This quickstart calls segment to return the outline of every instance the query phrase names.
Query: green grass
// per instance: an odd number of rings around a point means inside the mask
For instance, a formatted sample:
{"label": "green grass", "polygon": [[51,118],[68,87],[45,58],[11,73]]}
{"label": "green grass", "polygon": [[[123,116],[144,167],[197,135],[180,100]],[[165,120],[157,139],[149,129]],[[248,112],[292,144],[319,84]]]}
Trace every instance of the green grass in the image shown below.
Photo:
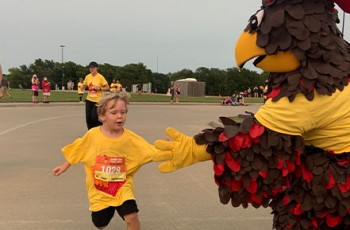
{"label": "green grass", "polygon": [[[50,102],[76,102],[79,100],[78,95],[76,91],[58,91],[52,90],[49,99]],[[0,101],[1,102],[9,103],[12,102],[31,102],[32,92],[31,90],[11,89],[10,93],[12,94],[13,99],[11,99],[7,96],[4,96]],[[142,94],[140,95],[131,93],[130,102],[169,102],[171,97],[161,94]],[[180,100],[181,102],[204,103],[219,103],[220,101],[217,96],[208,96],[204,97],[181,97]],[[246,98],[245,101],[247,103],[261,103],[263,102],[262,98]],[[39,92],[39,98],[38,96],[39,102],[43,100],[42,92]]]}

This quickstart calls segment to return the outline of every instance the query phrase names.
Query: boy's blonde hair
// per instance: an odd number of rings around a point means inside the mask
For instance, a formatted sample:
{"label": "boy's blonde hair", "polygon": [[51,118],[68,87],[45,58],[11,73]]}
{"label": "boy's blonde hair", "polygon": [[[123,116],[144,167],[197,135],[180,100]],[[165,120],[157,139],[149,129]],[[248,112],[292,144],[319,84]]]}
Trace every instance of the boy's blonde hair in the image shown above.
{"label": "boy's blonde hair", "polygon": [[114,101],[116,102],[120,100],[125,102],[126,110],[128,110],[127,106],[129,103],[129,99],[130,95],[126,92],[122,91],[120,92],[105,94],[97,104],[97,111],[98,115],[103,115],[106,113],[106,109],[107,105],[110,101]]}

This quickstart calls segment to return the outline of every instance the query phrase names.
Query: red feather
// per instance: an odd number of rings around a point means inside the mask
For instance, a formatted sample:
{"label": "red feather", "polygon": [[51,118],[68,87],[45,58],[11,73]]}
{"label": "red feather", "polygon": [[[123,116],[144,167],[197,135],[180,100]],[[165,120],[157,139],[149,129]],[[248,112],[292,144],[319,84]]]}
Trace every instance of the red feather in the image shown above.
{"label": "red feather", "polygon": [[264,126],[255,124],[254,123],[250,130],[250,137],[254,139],[260,136],[264,133],[265,129]]}
{"label": "red feather", "polygon": [[225,161],[229,168],[234,172],[239,172],[241,168],[239,161],[234,159],[230,153],[226,153],[225,156]]}
{"label": "red feather", "polygon": [[224,132],[223,131],[219,136],[218,141],[221,142],[226,142],[229,138],[225,136]]}
{"label": "red feather", "polygon": [[272,90],[270,94],[268,94],[268,98],[273,98],[277,97],[280,93],[281,89],[280,91],[280,88],[276,88]]}
{"label": "red feather", "polygon": [[343,218],[342,216],[333,216],[329,214],[328,214],[326,218],[326,222],[329,227],[334,227],[338,225],[342,222]]}

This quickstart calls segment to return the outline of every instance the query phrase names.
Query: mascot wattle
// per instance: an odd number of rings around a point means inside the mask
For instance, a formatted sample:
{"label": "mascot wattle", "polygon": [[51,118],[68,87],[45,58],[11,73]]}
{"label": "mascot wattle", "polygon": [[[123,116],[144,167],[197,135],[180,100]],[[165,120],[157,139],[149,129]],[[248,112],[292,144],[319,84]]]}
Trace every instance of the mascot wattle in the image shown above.
{"label": "mascot wattle", "polygon": [[235,207],[241,206],[246,207],[250,204],[255,207],[271,207],[274,215],[273,228],[278,229],[350,229],[350,45],[344,39],[336,24],[339,20],[333,4],[337,4],[346,12],[350,13],[350,0],[263,0],[261,9],[251,17],[248,25],[236,44],[236,63],[240,68],[249,60],[254,59],[254,65],[270,73],[269,80],[269,98],[256,114],[246,117],[240,124],[226,117],[220,117],[224,127],[204,130],[193,138],[185,135],[171,128],[167,129],[167,133],[174,141],[158,141],[154,144],[161,152],[154,157],[154,161],[167,161],[158,166],[161,172],[170,172],[195,163],[212,159],[214,164],[215,181],[219,187],[220,201],[225,204],[230,202]]}

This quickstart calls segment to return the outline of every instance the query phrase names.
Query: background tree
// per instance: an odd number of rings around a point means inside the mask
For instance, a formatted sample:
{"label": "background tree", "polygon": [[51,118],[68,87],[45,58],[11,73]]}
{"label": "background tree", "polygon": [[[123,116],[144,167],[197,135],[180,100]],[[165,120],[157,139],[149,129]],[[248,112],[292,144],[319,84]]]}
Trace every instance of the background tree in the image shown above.
{"label": "background tree", "polygon": [[[158,93],[166,93],[170,85],[170,81],[174,81],[187,78],[196,78],[198,81],[206,83],[206,95],[231,95],[235,93],[246,91],[249,87],[252,89],[256,86],[263,86],[265,81],[268,77],[268,73],[259,73],[247,69],[229,68],[225,70],[214,68],[199,67],[195,72],[189,69],[185,69],[172,73],[165,74],[159,73],[154,73],[142,63],[133,63],[122,66],[115,66],[111,64],[105,63],[99,65],[99,70],[109,83],[114,79],[119,79],[124,88],[130,92],[133,84],[143,84],[151,82],[153,93],[156,89]],[[31,76],[35,73],[41,79],[47,75],[53,88],[57,84],[61,87],[62,77],[62,68],[64,67],[65,80],[64,85],[70,80],[77,84],[79,78],[84,78],[89,72],[88,67],[80,65],[70,61],[63,64],[49,60],[36,59],[30,66],[23,65],[17,68],[10,68],[8,76],[12,88],[18,88],[20,84],[25,88],[31,88]]]}

